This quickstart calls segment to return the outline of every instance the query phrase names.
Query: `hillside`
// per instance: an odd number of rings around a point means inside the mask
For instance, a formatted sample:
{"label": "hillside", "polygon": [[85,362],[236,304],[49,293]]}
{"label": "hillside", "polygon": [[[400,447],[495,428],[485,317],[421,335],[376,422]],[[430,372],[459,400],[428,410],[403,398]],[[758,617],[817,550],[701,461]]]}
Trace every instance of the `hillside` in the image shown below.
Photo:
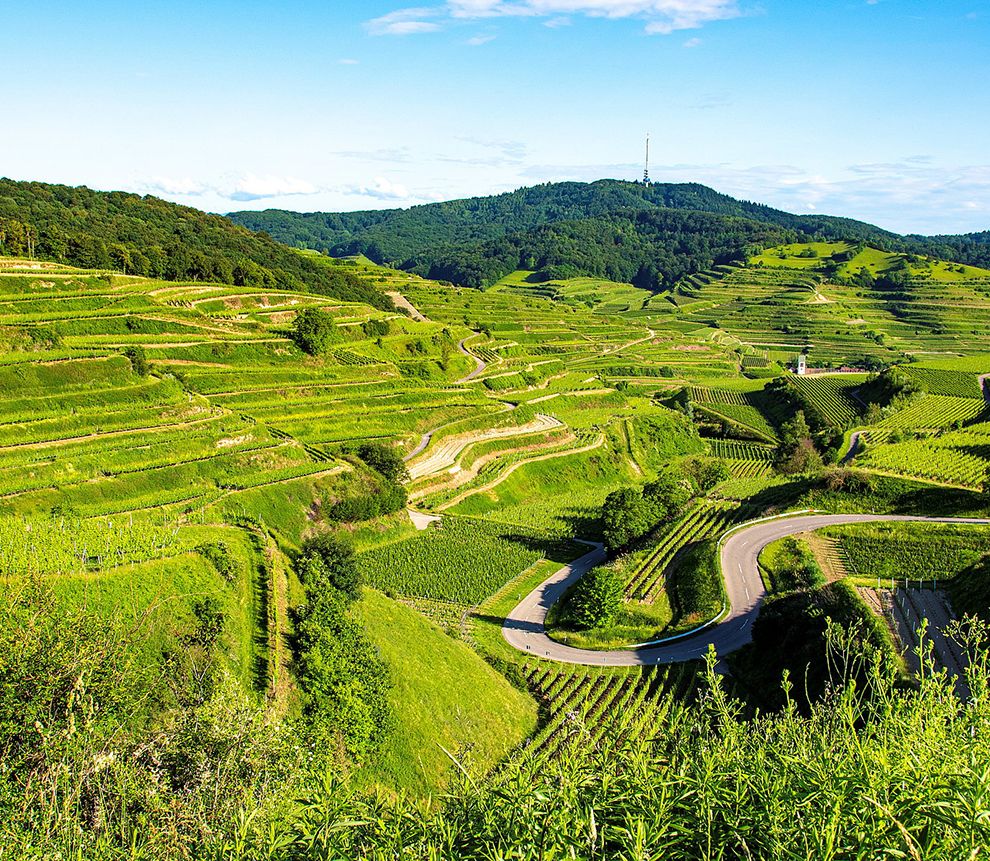
{"label": "hillside", "polygon": [[[756,203],[738,200],[698,184],[644,184],[602,179],[592,183],[545,184],[500,195],[416,206],[408,209],[337,213],[296,213],[279,210],[232,212],[228,217],[236,223],[267,232],[286,244],[323,251],[335,256],[362,254],[379,263],[390,263],[427,277],[449,280],[465,286],[488,286],[517,269],[546,271],[553,275],[586,275],[628,281],[652,290],[675,282],[681,276],[746,256],[749,244],[766,240],[767,244],[811,238],[864,242],[888,250],[923,253],[979,265],[986,263],[986,244],[978,233],[970,237],[904,237],[852,219],[795,215]],[[745,242],[734,241],[742,231],[750,235]],[[764,225],[765,236],[753,222]]]}
{"label": "hillside", "polygon": [[[402,298],[409,315],[295,289],[152,278],[21,259],[0,259],[0,639],[0,666],[10,681],[1,700],[0,834],[30,858],[36,839],[98,858],[106,833],[124,834],[150,858],[173,856],[174,841],[213,847],[246,807],[257,811],[244,840],[294,839],[299,819],[320,808],[349,822],[371,785],[407,791],[413,800],[380,800],[379,816],[422,822],[423,797],[475,783],[482,796],[602,771],[594,752],[639,749],[699,687],[693,664],[637,669],[560,666],[509,646],[499,627],[520,598],[588,547],[573,540],[614,540],[628,504],[627,547],[616,541],[613,570],[624,615],[584,637],[589,642],[640,641],[682,629],[713,610],[713,565],[693,565],[726,527],[786,508],[981,514],[990,438],[980,376],[990,372],[990,326],[982,325],[990,272],[850,242],[762,246],[740,261],[686,276],[662,294],[603,278],[555,278],[518,269],[487,291],[454,287],[355,258],[337,261],[311,253],[311,262]],[[844,431],[860,430],[852,472],[794,461],[790,443],[799,409],[807,419],[805,445],[827,461],[847,452]],[[644,487],[672,473],[690,480],[690,497],[659,522],[643,507]],[[806,348],[814,366],[860,357],[891,374],[781,375],[781,367]],[[107,799],[83,817],[41,800],[64,792]],[[984,607],[982,567],[962,581],[972,606]],[[296,324],[315,319],[328,327],[318,345],[297,337]],[[326,538],[326,557],[306,556]],[[778,229],[735,217],[748,229]],[[697,712],[683,712],[690,736]]]}
{"label": "hillside", "polygon": [[267,236],[234,226],[226,219],[149,196],[32,182],[18,182],[0,178],[0,255],[21,256],[99,270],[109,270],[167,280],[186,280],[311,291],[344,300],[366,302],[376,307],[389,308],[390,302],[371,286],[342,271],[316,265]]}

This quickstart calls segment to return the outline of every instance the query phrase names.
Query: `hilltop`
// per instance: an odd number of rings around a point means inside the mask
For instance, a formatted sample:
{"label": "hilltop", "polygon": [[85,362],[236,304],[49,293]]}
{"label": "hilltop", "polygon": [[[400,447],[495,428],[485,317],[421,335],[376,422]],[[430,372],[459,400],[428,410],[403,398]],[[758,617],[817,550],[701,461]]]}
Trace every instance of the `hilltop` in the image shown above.
{"label": "hilltop", "polygon": [[319,266],[265,235],[236,226],[226,219],[149,196],[35,182],[19,182],[0,178],[0,254],[29,257],[93,269],[158,278],[234,284],[239,286],[302,289],[348,301],[362,301],[387,310],[390,301],[370,285],[341,271]]}
{"label": "hilltop", "polygon": [[488,286],[518,268],[546,271],[553,275],[589,275],[629,281],[652,290],[669,285],[685,274],[746,257],[756,243],[772,244],[813,239],[864,242],[885,250],[930,254],[977,265],[990,264],[990,244],[985,233],[961,237],[905,237],[853,219],[816,215],[796,215],[756,203],[738,200],[699,184],[639,183],[601,179],[592,183],[549,183],[499,195],[457,200],[402,209],[340,213],[297,213],[280,210],[234,212],[227,216],[236,223],[267,233],[287,244],[340,256],[362,254],[379,263],[387,263],[427,277],[449,280],[464,286]]}

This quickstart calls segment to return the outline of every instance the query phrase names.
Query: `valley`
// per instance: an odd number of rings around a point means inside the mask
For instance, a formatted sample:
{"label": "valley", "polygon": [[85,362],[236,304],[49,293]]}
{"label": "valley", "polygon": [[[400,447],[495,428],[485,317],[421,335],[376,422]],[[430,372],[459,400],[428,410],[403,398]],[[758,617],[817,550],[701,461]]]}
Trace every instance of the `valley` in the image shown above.
{"label": "valley", "polygon": [[[844,678],[946,705],[916,632],[927,617],[949,688],[973,692],[983,657],[954,642],[966,634],[949,616],[987,618],[990,456],[990,269],[928,256],[901,240],[857,230],[745,209],[730,216],[667,207],[651,202],[650,236],[676,231],[683,249],[646,277],[617,279],[523,250],[489,283],[452,283],[437,266],[374,263],[356,244],[340,257],[279,246],[293,258],[292,278],[162,271],[27,257],[8,239],[0,265],[0,561],[8,659],[22,650],[35,662],[9,675],[54,714],[47,743],[67,752],[77,718],[75,690],[93,678],[92,699],[109,718],[100,744],[133,743],[122,779],[147,788],[163,768],[190,798],[222,792],[222,758],[250,746],[269,829],[296,829],[330,801],[313,788],[313,774],[337,781],[352,810],[373,794],[441,829],[449,792],[503,793],[518,801],[526,786],[603,768],[603,759],[645,763],[660,724],[691,738],[700,709],[715,708],[724,724],[779,720],[772,732],[800,733],[799,715],[818,721]],[[39,755],[15,720],[1,738],[18,774],[30,774]],[[54,814],[44,828],[70,846],[91,832]],[[236,793],[197,818],[218,824],[248,802]],[[175,728],[186,720],[211,727],[218,744],[203,753],[201,731],[184,737]],[[788,713],[780,682],[788,674],[804,685]],[[71,630],[78,664],[50,647]],[[209,776],[173,765],[199,756],[214,764]],[[714,231],[719,231],[719,254],[693,256]],[[661,192],[629,183],[611,192],[650,197]],[[100,672],[105,653],[122,663],[113,679]],[[300,807],[274,789],[278,781],[307,800]],[[96,781],[108,797],[133,797]]]}

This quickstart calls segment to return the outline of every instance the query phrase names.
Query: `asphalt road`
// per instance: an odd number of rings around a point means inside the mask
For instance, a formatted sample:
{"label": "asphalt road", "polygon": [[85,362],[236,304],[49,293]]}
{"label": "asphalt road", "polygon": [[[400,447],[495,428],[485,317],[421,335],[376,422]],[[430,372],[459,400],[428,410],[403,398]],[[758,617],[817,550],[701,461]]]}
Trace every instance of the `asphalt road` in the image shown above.
{"label": "asphalt road", "polygon": [[504,621],[502,631],[506,640],[517,649],[544,658],[572,664],[618,666],[653,665],[702,658],[713,644],[719,656],[727,655],[750,642],[752,625],[766,595],[757,564],[759,553],[766,545],[782,537],[831,525],[876,521],[917,521],[990,524],[989,519],[911,517],[907,516],[852,514],[840,515],[810,514],[752,523],[731,533],[721,544],[721,564],[730,606],[728,612],[720,622],[687,638],[662,644],[606,651],[583,650],[558,643],[546,636],[544,625],[548,611],[572,584],[586,572],[606,559],[604,549],[598,544],[592,551],[560,569],[521,601]]}
{"label": "asphalt road", "polygon": [[465,342],[469,338],[464,338],[458,342],[458,350],[464,355],[474,359],[476,365],[475,369],[460,379],[455,382],[459,384],[470,381],[476,377],[486,369],[487,365],[483,360],[468,351],[465,346]]}

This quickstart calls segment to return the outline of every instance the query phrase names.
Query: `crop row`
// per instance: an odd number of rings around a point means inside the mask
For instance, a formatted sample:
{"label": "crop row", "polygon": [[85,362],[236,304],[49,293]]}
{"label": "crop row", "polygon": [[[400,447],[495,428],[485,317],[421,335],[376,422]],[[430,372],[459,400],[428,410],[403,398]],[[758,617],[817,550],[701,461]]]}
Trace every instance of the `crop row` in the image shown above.
{"label": "crop row", "polygon": [[586,749],[591,749],[606,741],[633,740],[652,735],[670,703],[668,697],[683,699],[689,697],[696,687],[697,677],[693,667],[684,664],[647,668],[640,672],[621,673],[609,672],[600,674],[579,670],[570,671],[538,664],[526,670],[528,685],[541,704],[545,719],[539,731],[524,748],[522,754],[527,760],[550,761],[568,745],[579,744]]}
{"label": "crop row", "polygon": [[980,399],[984,398],[977,375],[956,370],[947,370],[909,366],[904,369],[923,386],[925,391],[931,394]]}
{"label": "crop row", "polygon": [[444,600],[473,605],[479,603],[536,561],[561,548],[560,543],[548,540],[535,531],[512,525],[448,516],[412,538],[366,551],[358,556],[359,568],[369,584],[389,594]]}
{"label": "crop row", "polygon": [[848,380],[829,376],[795,377],[794,382],[801,394],[827,423],[832,427],[843,428],[855,422],[859,415],[859,409],[850,394],[852,387]]}
{"label": "crop row", "polygon": [[647,600],[663,585],[667,568],[679,551],[691,542],[702,540],[717,534],[730,525],[739,510],[706,504],[700,504],[695,506],[678,521],[671,526],[641,566],[632,573],[625,587],[625,595],[632,600]]}
{"label": "crop row", "polygon": [[692,386],[690,389],[690,399],[696,403],[705,404],[729,404],[741,406],[747,405],[747,401],[745,397],[742,393],[726,390]]}
{"label": "crop row", "polygon": [[769,465],[773,459],[774,449],[768,446],[727,439],[710,439],[709,443],[712,455],[719,458],[744,461],[752,460]]}
{"label": "crop row", "polygon": [[985,458],[945,444],[940,440],[909,440],[905,442],[888,444],[869,448],[861,458],[863,463],[880,470],[971,487],[980,487],[986,479],[990,461]]}
{"label": "crop row", "polygon": [[58,575],[82,573],[92,569],[156,559],[176,552],[177,530],[168,526],[141,521],[135,522],[133,518],[108,518],[83,519],[59,516],[39,517],[30,518],[14,517],[0,517],[0,572],[8,576],[33,574]]}
{"label": "crop row", "polygon": [[985,527],[918,524],[871,524],[852,527],[839,527],[828,530],[828,534],[838,539],[844,555],[858,576],[873,578],[903,580],[942,580],[953,576],[974,563],[990,550],[990,532]]}
{"label": "crop row", "polygon": [[985,411],[987,405],[982,401],[976,399],[932,394],[924,396],[913,402],[905,408],[882,420],[878,425],[889,428],[944,428],[976,419]]}

